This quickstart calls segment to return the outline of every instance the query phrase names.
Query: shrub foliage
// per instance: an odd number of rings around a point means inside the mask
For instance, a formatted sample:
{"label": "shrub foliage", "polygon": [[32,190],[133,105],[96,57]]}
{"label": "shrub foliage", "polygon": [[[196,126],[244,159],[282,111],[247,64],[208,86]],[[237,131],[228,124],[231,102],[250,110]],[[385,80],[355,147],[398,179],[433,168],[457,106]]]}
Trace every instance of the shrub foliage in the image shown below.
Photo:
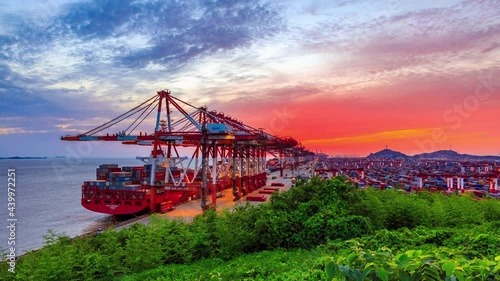
{"label": "shrub foliage", "polygon": [[[112,230],[106,231],[95,237],[71,238],[51,232],[47,235],[45,247],[37,251],[20,257],[17,263],[15,275],[6,272],[7,264],[1,263],[0,280],[109,280],[145,271],[167,273],[191,264],[217,263],[222,264],[254,256],[260,252],[281,255],[288,251],[303,251],[304,259],[321,251],[330,257],[305,271],[290,266],[289,271],[298,274],[294,280],[364,280],[360,277],[390,280],[397,278],[427,278],[436,277],[462,281],[461,276],[481,276],[489,280],[496,274],[495,256],[500,250],[500,237],[496,231],[500,226],[500,201],[489,199],[479,201],[468,196],[447,196],[425,192],[414,194],[407,194],[396,190],[356,189],[344,178],[339,177],[325,181],[314,178],[309,182],[300,182],[288,192],[273,194],[269,202],[256,206],[247,205],[231,211],[208,211],[203,215],[197,216],[192,223],[163,219],[153,215],[149,226],[138,224],[118,232]],[[271,271],[263,275],[258,272],[273,267],[264,260],[260,269],[256,267],[248,280],[259,280],[256,276],[264,276],[270,280],[287,276],[280,266],[282,273]],[[204,278],[232,276],[237,279],[246,274],[235,275],[225,272],[207,272]],[[443,257],[442,249],[448,250],[447,255],[457,258]],[[307,279],[313,275],[317,279]],[[357,243],[355,247],[349,244]]]}

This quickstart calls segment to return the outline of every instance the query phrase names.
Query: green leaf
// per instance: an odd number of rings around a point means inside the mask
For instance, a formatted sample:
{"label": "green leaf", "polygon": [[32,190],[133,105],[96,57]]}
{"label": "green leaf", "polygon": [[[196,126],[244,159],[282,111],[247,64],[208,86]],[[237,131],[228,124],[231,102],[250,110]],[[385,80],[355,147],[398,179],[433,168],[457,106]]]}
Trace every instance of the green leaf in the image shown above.
{"label": "green leaf", "polygon": [[459,281],[464,281],[465,279],[464,273],[461,271],[457,271],[456,270],[455,275]]}
{"label": "green leaf", "polygon": [[329,279],[331,279],[335,277],[336,276],[337,266],[334,262],[328,262],[325,267],[326,272]]}
{"label": "green leaf", "polygon": [[353,275],[351,275],[355,280],[360,281],[364,279],[363,277],[362,279],[362,273],[360,271],[356,270],[351,273]]}
{"label": "green leaf", "polygon": [[346,276],[349,275],[349,274],[351,270],[351,268],[349,266],[345,265],[339,265],[338,268],[340,272]]}
{"label": "green leaf", "polygon": [[351,259],[357,256],[357,254],[358,253],[354,252],[350,254],[346,257],[345,261],[348,263],[350,263]]}
{"label": "green leaf", "polygon": [[365,266],[365,268],[361,277],[361,280],[364,280],[372,271],[372,269],[368,268]]}
{"label": "green leaf", "polygon": [[406,260],[410,260],[409,259],[408,255],[404,254],[400,254],[395,257],[397,261],[401,262],[405,262]]}
{"label": "green leaf", "polygon": [[390,266],[390,267],[395,269],[399,267],[398,266],[396,263],[392,262],[387,262],[386,265]]}
{"label": "green leaf", "polygon": [[391,253],[387,252],[379,252],[378,254],[387,258],[389,258],[391,255]]}
{"label": "green leaf", "polygon": [[406,271],[401,271],[400,273],[399,280],[402,281],[410,281],[414,280],[409,273],[405,272]]}
{"label": "green leaf", "polygon": [[364,269],[368,269],[370,267],[376,267],[376,264],[373,262],[369,262],[371,263],[367,263],[364,268]]}
{"label": "green leaf", "polygon": [[406,271],[412,272],[418,269],[419,267],[420,269],[420,264],[414,263],[410,264],[408,264],[405,268]]}
{"label": "green leaf", "polygon": [[426,266],[425,266],[422,273],[423,280],[442,280],[436,267]]}
{"label": "green leaf", "polygon": [[446,272],[446,276],[451,276],[456,266],[454,262],[450,261],[446,261],[442,266],[442,269]]}
{"label": "green leaf", "polygon": [[408,250],[410,251],[406,251],[405,254],[410,257],[413,257],[413,255],[415,252],[415,250]]}
{"label": "green leaf", "polygon": [[494,260],[496,261],[500,261],[500,256],[496,256]]}
{"label": "green leaf", "polygon": [[386,270],[382,268],[378,268],[380,269],[377,269],[377,276],[383,281],[387,281],[389,280],[389,276]]}

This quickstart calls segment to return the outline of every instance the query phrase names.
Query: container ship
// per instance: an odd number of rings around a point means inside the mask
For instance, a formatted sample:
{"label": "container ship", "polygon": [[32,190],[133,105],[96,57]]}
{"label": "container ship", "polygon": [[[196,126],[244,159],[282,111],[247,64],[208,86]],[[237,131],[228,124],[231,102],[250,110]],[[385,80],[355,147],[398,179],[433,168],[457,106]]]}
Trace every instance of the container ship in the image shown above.
{"label": "container ship", "polygon": [[[142,166],[124,167],[120,167],[116,164],[101,164],[96,171],[96,180],[89,181],[85,181],[82,186],[82,196],[81,200],[82,206],[89,210],[96,212],[114,215],[122,215],[140,213],[150,211],[159,212],[162,203],[167,202],[171,205],[176,205],[183,202],[200,197],[199,186],[194,184],[189,186],[174,187],[165,183],[167,171],[164,166],[158,165],[155,170],[154,183],[154,187],[149,185],[151,174],[151,164],[146,164]],[[169,169],[168,174],[173,176],[174,180],[181,178],[181,173],[175,166]],[[194,172],[189,170],[185,177],[192,177]]]}
{"label": "container ship", "polygon": [[[91,211],[107,214],[115,216],[142,213],[151,211],[156,212],[162,212],[162,205],[169,209],[176,205],[202,197],[201,196],[201,177],[194,177],[194,170],[190,169],[185,172],[175,167],[166,168],[160,161],[160,165],[157,165],[155,170],[154,187],[150,186],[151,176],[152,164],[145,164],[142,166],[128,166],[121,167],[117,164],[101,164],[96,170],[96,180],[84,181],[82,188],[82,195],[81,202],[82,206]],[[230,178],[219,179],[215,188],[208,191],[209,195],[217,196],[217,193],[224,189],[231,188],[232,183]],[[193,183],[189,184],[183,183],[181,187],[176,187],[167,180],[171,177],[173,182],[179,182],[182,176],[185,182],[193,179]],[[267,168],[274,168],[276,160],[273,159],[266,162]],[[265,178],[266,175],[261,174],[259,178]],[[240,181],[239,176],[236,181]],[[137,158],[143,160],[145,158]]]}

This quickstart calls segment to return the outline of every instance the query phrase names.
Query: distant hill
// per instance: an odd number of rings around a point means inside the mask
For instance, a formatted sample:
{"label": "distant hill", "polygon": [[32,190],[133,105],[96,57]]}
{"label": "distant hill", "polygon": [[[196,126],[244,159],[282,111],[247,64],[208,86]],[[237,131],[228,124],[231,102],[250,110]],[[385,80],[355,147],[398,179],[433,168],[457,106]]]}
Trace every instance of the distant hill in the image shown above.
{"label": "distant hill", "polygon": [[20,160],[35,159],[47,159],[47,157],[23,157],[16,156],[12,157],[0,157],[0,159],[6,160],[4,159],[11,160],[15,160],[22,159]]}
{"label": "distant hill", "polygon": [[436,152],[418,154],[413,156],[413,158],[420,159],[448,159],[452,160],[465,158],[464,157],[465,155],[457,153],[456,151],[448,150],[441,150],[439,151],[434,151]]}
{"label": "distant hill", "polygon": [[385,149],[375,153],[371,153],[366,157],[371,158],[401,159],[437,159],[456,160],[460,160],[464,161],[468,160],[479,161],[500,161],[500,156],[481,156],[466,154],[459,154],[458,152],[451,150],[441,150],[429,153],[424,153],[411,156],[406,155],[400,152],[387,149]]}
{"label": "distant hill", "polygon": [[396,159],[405,159],[410,157],[400,152],[391,150],[389,149],[385,149],[375,153],[370,153],[372,154],[368,155],[368,158],[377,158]]}
{"label": "distant hill", "polygon": [[437,159],[458,160],[463,160],[486,161],[500,161],[500,156],[481,156],[466,154],[459,154],[458,152],[451,150],[439,150],[441,151],[437,151],[430,153],[424,153],[413,156],[413,158],[418,159]]}

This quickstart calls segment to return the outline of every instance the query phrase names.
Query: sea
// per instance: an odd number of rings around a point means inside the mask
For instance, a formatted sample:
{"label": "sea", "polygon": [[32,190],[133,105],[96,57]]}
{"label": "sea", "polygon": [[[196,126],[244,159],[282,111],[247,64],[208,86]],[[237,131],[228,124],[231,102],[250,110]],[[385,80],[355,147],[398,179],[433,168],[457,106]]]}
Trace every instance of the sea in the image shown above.
{"label": "sea", "polygon": [[[10,223],[15,223],[15,229],[14,233],[16,252],[17,256],[44,246],[44,236],[48,234],[49,230],[72,237],[91,232],[96,226],[111,220],[109,215],[101,214],[90,211],[81,206],[81,188],[83,181],[96,179],[96,168],[101,164],[117,164],[121,166],[138,166],[144,164],[139,160],[128,158],[48,158],[46,159],[0,159],[0,247],[6,249],[13,246],[8,244],[9,238],[12,234],[8,227]],[[9,217],[8,203],[9,197],[7,188],[8,184],[8,169],[15,169],[15,190],[14,194],[15,210],[15,220],[8,221]]]}

